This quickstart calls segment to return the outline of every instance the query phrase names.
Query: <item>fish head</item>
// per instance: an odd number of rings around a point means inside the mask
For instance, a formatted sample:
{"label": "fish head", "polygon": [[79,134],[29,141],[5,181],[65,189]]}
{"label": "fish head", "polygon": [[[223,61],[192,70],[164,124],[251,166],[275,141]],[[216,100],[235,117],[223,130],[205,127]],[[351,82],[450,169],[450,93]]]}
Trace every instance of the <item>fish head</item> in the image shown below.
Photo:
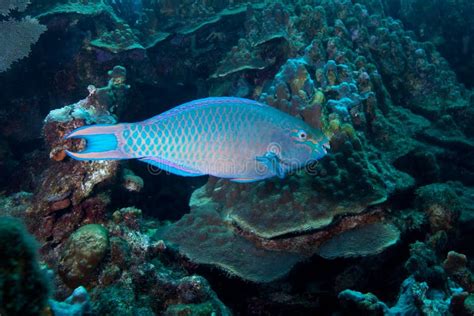
{"label": "fish head", "polygon": [[296,169],[304,166],[321,158],[327,154],[327,151],[330,147],[328,137],[320,130],[311,127],[305,124],[304,126],[299,126],[286,130],[285,145],[282,149],[281,156],[281,161],[288,167],[285,169]]}

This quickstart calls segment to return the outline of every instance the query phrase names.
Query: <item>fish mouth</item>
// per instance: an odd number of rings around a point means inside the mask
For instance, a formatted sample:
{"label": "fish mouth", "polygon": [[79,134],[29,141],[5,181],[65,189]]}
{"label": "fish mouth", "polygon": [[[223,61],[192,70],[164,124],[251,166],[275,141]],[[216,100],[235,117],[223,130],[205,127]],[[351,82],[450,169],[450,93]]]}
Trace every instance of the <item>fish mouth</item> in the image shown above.
{"label": "fish mouth", "polygon": [[330,143],[328,138],[324,137],[321,139],[316,139],[312,138],[308,139],[308,142],[310,142],[315,152],[320,152],[322,147],[323,153],[324,151],[325,155],[330,148]]}
{"label": "fish mouth", "polygon": [[325,135],[323,138],[322,147],[325,153],[327,154],[327,153],[331,147],[330,145],[330,141]]}

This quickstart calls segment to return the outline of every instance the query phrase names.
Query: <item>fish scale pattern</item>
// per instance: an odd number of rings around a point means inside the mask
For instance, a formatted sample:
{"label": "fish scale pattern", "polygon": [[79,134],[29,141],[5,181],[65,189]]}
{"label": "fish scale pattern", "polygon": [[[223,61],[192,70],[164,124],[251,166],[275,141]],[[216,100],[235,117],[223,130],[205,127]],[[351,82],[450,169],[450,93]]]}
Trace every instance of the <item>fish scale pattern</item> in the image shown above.
{"label": "fish scale pattern", "polygon": [[[253,145],[258,140],[243,133],[252,120],[255,124],[256,118],[243,107],[237,105],[224,112],[217,107],[203,108],[190,108],[178,116],[163,115],[162,118],[150,123],[146,121],[142,123],[132,124],[122,132],[122,136],[125,141],[122,150],[136,157],[159,157],[163,159],[199,168],[204,164],[208,166],[217,163],[215,157],[222,161],[235,155],[235,149],[241,150]],[[269,118],[262,115],[261,119],[268,121],[260,123],[270,124]]]}
{"label": "fish scale pattern", "polygon": [[133,156],[138,157],[148,157],[156,155],[156,153],[160,151],[161,147],[161,142],[160,141],[163,137],[163,130],[160,130],[157,125],[152,125],[130,124],[128,129],[125,129],[122,134],[123,139],[125,140],[123,149],[125,152],[133,154]]}
{"label": "fish scale pattern", "polygon": [[251,100],[244,100],[236,98],[210,98],[191,102],[175,108],[143,122],[130,124],[122,132],[122,150],[131,156],[137,158],[156,158],[175,166],[183,166],[183,170],[187,169],[196,170],[203,174],[224,175],[237,177],[242,174],[247,174],[256,169],[256,157],[265,155],[268,150],[269,143],[275,140],[275,131],[287,130],[289,126],[299,126],[302,122],[275,109]]}

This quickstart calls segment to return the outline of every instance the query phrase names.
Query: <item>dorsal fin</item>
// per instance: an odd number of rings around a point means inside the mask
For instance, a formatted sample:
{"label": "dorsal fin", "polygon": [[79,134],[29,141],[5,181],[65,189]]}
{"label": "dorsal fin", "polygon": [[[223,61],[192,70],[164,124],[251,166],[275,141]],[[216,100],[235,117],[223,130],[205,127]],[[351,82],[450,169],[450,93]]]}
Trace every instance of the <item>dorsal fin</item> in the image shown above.
{"label": "dorsal fin", "polygon": [[150,124],[162,119],[171,117],[180,113],[190,110],[203,107],[235,104],[240,105],[248,105],[265,107],[269,107],[268,105],[252,100],[243,98],[233,97],[209,97],[207,98],[199,99],[182,104],[142,122],[144,124]]}

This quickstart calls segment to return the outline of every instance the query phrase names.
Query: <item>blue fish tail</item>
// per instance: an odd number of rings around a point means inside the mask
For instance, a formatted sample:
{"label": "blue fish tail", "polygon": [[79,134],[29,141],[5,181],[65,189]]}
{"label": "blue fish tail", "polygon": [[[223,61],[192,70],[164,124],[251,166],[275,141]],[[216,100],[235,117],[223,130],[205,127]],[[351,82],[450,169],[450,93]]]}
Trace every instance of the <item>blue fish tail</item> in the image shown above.
{"label": "blue fish tail", "polygon": [[77,160],[116,160],[132,158],[130,155],[124,152],[120,148],[122,130],[123,131],[127,124],[118,124],[114,125],[108,124],[102,124],[100,125],[95,125],[82,127],[75,130],[66,136],[65,139],[78,138],[86,139],[86,149],[80,152],[73,152],[66,150],[66,153],[71,157]]}

